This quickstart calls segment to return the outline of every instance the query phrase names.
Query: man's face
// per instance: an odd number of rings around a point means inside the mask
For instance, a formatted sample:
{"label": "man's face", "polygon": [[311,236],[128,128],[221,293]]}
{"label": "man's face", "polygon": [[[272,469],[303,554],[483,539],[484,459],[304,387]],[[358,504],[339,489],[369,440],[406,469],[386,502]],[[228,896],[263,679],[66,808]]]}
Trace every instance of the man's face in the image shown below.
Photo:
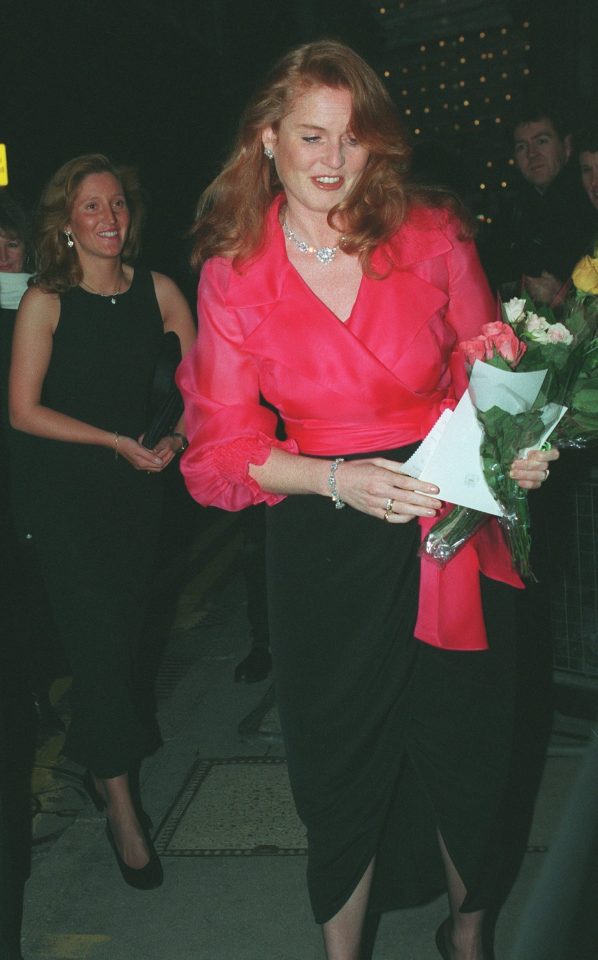
{"label": "man's face", "polygon": [[570,138],[561,139],[552,122],[546,117],[539,120],[520,124],[514,130],[514,155],[517,166],[525,179],[542,192],[549,187],[567,162],[571,151]]}

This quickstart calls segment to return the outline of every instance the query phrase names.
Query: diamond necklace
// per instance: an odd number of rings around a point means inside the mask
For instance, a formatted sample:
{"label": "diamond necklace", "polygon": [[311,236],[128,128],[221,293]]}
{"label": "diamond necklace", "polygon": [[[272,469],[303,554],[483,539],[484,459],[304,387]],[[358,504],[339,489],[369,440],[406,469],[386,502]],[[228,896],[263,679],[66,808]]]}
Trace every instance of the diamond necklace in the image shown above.
{"label": "diamond necklace", "polygon": [[306,253],[314,255],[319,262],[323,264],[331,263],[334,259],[341,243],[344,238],[340,238],[339,244],[333,247],[326,246],[317,248],[298,238],[288,225],[285,218],[282,225],[282,228],[285,235],[302,253]]}
{"label": "diamond necklace", "polygon": [[109,299],[110,303],[114,305],[117,303],[116,298],[120,292],[122,284],[122,272],[121,274],[117,290],[112,294],[104,294],[96,290],[88,284],[82,280],[80,282],[80,286],[84,287],[92,293],[101,296],[101,297]]}

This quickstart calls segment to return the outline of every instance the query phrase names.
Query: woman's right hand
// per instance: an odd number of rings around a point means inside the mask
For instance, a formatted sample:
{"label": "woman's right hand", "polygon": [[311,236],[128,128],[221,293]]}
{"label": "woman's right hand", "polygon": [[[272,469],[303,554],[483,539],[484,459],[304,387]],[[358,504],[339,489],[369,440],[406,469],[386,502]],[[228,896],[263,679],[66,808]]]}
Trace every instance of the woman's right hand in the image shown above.
{"label": "woman's right hand", "polygon": [[137,470],[151,472],[159,472],[164,468],[165,464],[163,460],[153,450],[145,448],[136,440],[130,437],[124,436],[118,436],[118,441],[113,448],[117,454],[125,459]]}
{"label": "woman's right hand", "polygon": [[340,498],[348,505],[363,512],[393,524],[406,523],[417,517],[435,517],[443,502],[436,498],[439,489],[435,485],[417,480],[401,472],[402,463],[382,458],[369,459],[344,461],[340,463],[336,471],[336,484]]}

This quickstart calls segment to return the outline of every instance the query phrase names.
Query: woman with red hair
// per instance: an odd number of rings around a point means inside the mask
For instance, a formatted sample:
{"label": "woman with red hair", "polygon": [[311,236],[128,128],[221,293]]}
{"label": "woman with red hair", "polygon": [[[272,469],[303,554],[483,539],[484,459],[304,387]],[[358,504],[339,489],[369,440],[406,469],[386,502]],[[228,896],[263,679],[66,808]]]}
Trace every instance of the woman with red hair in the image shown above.
{"label": "woman with red hair", "polygon": [[[420,524],[425,532],[443,507],[434,484],[417,482],[401,472],[401,465],[464,386],[464,370],[455,352],[457,340],[472,336],[496,313],[468,229],[449,196],[412,187],[408,177],[409,145],[386,90],[374,71],[344,44],[323,40],[293,50],[276,65],[245,111],[236,145],[223,170],[202,197],[195,226],[194,264],[203,265],[198,294],[199,340],[179,370],[190,443],[181,465],[190,493],[202,503],[235,510],[266,501],[270,632],[278,702],[295,802],[308,831],[308,881],[315,917],[323,926],[328,960],[358,960],[365,914],[420,901],[448,882],[451,916],[436,935],[440,953],[451,960],[490,960],[482,939],[483,910],[492,904],[497,809],[509,761],[513,675],[512,586],[520,583],[493,522],[442,571],[417,557]],[[535,453],[513,465],[513,475],[526,489],[539,486],[555,453]]]}

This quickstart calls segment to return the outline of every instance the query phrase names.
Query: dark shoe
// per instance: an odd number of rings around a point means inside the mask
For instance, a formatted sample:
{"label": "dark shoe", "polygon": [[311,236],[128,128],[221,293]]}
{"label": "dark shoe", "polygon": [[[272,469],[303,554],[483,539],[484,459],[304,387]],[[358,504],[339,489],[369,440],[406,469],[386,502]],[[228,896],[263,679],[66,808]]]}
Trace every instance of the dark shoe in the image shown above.
{"label": "dark shoe", "polygon": [[108,819],[106,825],[106,834],[115,856],[119,869],[124,880],[131,887],[142,890],[150,890],[161,886],[163,879],[163,872],[161,863],[150,838],[146,832],[145,837],[150,853],[150,858],[147,864],[139,869],[131,868],[122,860],[112,834]]}
{"label": "dark shoe", "polygon": [[272,662],[270,653],[266,648],[255,646],[244,660],[236,666],[234,674],[234,681],[250,683],[262,681],[268,677],[272,668]]}
{"label": "dark shoe", "polygon": [[[90,770],[86,770],[82,780],[83,786],[95,807],[100,812],[105,812],[106,808],[106,803],[104,799],[96,788],[94,778]],[[136,802],[134,797],[135,811],[140,824],[144,831],[149,832],[153,827],[153,822],[150,816],[144,811],[139,802]]]}
{"label": "dark shoe", "polygon": [[447,941],[447,928],[450,920],[444,920],[436,931],[435,940],[438,951],[443,960],[451,960],[451,958]]}

